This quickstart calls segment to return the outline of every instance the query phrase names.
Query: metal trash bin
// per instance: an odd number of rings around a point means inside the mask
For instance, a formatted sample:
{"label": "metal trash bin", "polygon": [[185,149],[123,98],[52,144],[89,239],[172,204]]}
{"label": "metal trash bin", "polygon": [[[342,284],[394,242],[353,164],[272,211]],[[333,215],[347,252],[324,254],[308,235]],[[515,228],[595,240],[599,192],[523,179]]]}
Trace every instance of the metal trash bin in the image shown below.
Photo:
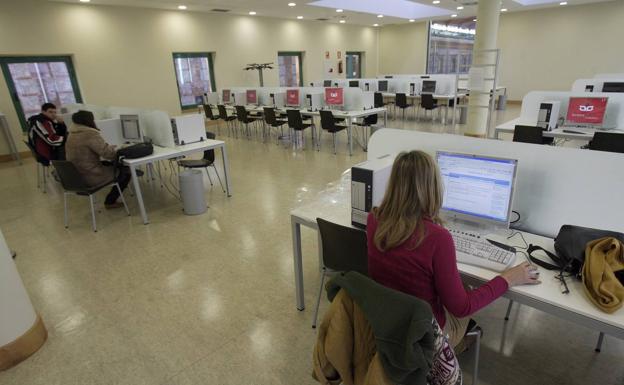
{"label": "metal trash bin", "polygon": [[183,205],[183,210],[186,215],[197,215],[202,214],[207,211],[207,206],[204,193],[203,176],[202,172],[198,170],[187,170],[180,173],[179,178],[180,194]]}
{"label": "metal trash bin", "polygon": [[506,108],[506,104],[507,98],[506,94],[501,94],[500,96],[499,94],[498,101],[497,110],[505,110]]}
{"label": "metal trash bin", "polygon": [[460,109],[459,107],[460,113],[459,120],[459,124],[466,124],[467,120],[468,108],[466,107],[461,107]]}

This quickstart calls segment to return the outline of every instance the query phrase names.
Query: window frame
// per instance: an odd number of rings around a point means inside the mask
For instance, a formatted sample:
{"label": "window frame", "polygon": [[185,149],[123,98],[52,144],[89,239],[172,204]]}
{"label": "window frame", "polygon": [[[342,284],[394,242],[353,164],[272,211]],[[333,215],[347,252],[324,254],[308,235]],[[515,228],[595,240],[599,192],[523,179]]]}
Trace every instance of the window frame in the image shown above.
{"label": "window frame", "polygon": [[189,110],[197,108],[200,104],[196,103],[191,105],[186,105],[186,106],[182,104],[182,96],[178,77],[178,73],[176,63],[176,59],[201,58],[208,58],[208,69],[210,80],[210,84],[211,92],[216,92],[216,85],[214,73],[214,59],[213,61],[214,52],[172,52],[172,61],[175,77],[176,86],[178,91],[178,96],[180,107],[182,111]]}
{"label": "window frame", "polygon": [[299,75],[299,82],[298,87],[302,87],[304,86],[304,82],[303,59],[303,52],[301,51],[278,51],[277,55],[278,59],[277,68],[278,66],[278,81],[279,79],[279,57],[282,56],[297,56],[299,61],[299,66],[300,70]]}
{"label": "window frame", "polygon": [[23,132],[28,132],[28,126],[17,90],[9,69],[9,64],[62,62],[66,64],[76,103],[83,103],[83,100],[73,62],[73,55],[34,55],[32,56],[0,56],[0,66],[8,89],[10,94],[10,98],[13,103],[16,112]]}

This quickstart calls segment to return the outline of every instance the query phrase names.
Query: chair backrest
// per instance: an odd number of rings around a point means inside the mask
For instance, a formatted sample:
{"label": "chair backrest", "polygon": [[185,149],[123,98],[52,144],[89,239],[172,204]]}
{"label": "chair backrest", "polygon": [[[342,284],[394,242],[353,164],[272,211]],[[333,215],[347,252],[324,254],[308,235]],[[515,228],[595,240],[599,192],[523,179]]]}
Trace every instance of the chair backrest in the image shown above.
{"label": "chair backrest", "polygon": [[330,130],[335,130],[336,126],[335,118],[334,117],[332,111],[328,110],[320,110],[320,115],[321,125],[322,129],[332,131]]}
{"label": "chair backrest", "polygon": [[222,119],[227,119],[228,117],[227,111],[225,105],[219,105],[217,106],[219,113],[219,117]]}
{"label": "chair backrest", "polygon": [[288,123],[289,127],[296,130],[300,130],[303,129],[303,121],[300,110],[294,109],[288,109],[287,112]]}
{"label": "chair backrest", "polygon": [[513,142],[519,142],[537,144],[543,144],[543,128],[534,126],[516,125],[514,129]]}
{"label": "chair backrest", "polygon": [[87,191],[89,187],[82,176],[77,169],[74,164],[70,161],[63,161],[53,160],[52,164],[55,169],[63,187],[65,191],[77,192]]}
{"label": "chair backrest", "polygon": [[356,271],[368,276],[368,258],[366,233],[361,230],[349,227],[338,225],[317,217],[317,222],[321,238],[323,260],[324,266],[332,270],[339,271]]}
{"label": "chair backrest", "polygon": [[593,138],[589,143],[588,148],[592,150],[621,153],[624,153],[624,134],[605,132],[595,132]]}
{"label": "chair backrest", "polygon": [[378,123],[378,114],[367,115],[363,120],[364,121],[364,125],[369,126],[374,125]]}
{"label": "chair backrest", "polygon": [[405,93],[396,93],[395,98],[395,103],[397,107],[402,108],[406,108],[407,106],[407,98]]}
{"label": "chair backrest", "polygon": [[264,107],[263,109],[265,122],[270,125],[276,124],[276,120],[275,109],[271,107]]}
{"label": "chair backrest", "polygon": [[208,104],[204,104],[203,107],[205,114],[206,118],[210,120],[216,120],[216,119],[213,113],[212,106]]}
{"label": "chair backrest", "polygon": [[238,120],[244,123],[247,123],[247,111],[245,107],[243,106],[237,105],[235,107]]}
{"label": "chair backrest", "polygon": [[[214,149],[212,149],[204,151],[203,159],[204,159],[212,163],[214,163],[215,159],[215,153]],[[208,140],[212,140],[216,139],[216,136],[214,132],[210,132],[206,131],[206,137]]]}
{"label": "chair backrest", "polygon": [[36,161],[46,167],[49,166],[50,162],[49,160],[45,158],[38,154],[34,147],[33,147],[29,141],[23,141],[26,146],[28,147],[31,152],[32,156],[34,157]]}
{"label": "chair backrest", "polygon": [[374,107],[377,108],[383,107],[383,96],[381,92],[375,92],[374,95]]}
{"label": "chair backrest", "polygon": [[425,109],[431,109],[435,108],[435,101],[432,94],[430,94],[424,93],[426,94],[421,94],[420,99],[421,103],[421,107]]}

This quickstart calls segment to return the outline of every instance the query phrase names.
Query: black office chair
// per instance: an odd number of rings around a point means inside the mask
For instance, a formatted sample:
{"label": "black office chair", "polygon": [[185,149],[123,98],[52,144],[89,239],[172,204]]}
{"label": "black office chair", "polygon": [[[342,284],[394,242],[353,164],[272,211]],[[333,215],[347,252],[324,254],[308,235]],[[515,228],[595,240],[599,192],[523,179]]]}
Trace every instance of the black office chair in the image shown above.
{"label": "black office chair", "polygon": [[[337,124],[337,121],[334,117],[332,111],[328,110],[319,110],[320,114],[321,126],[322,130],[325,130],[332,134],[333,138],[334,154],[336,154],[336,133],[344,130],[348,127],[345,125]],[[317,146],[317,150],[320,150],[320,141],[321,131],[319,135]]]}
{"label": "black office chair", "polygon": [[280,128],[281,135],[277,136],[277,143],[279,144],[280,137],[284,138],[283,130],[283,126],[289,122],[286,120],[278,119],[275,112],[275,108],[269,107],[264,107],[264,116],[265,122],[269,127],[276,128]]}
{"label": "black office chair", "polygon": [[89,197],[93,231],[97,232],[96,218],[95,213],[95,207],[94,194],[106,187],[113,186],[117,188],[120,194],[121,199],[127,214],[131,215],[125,201],[122,190],[114,177],[110,180],[97,186],[88,186],[84,179],[72,162],[68,161],[51,161],[57,173],[64,191],[64,222],[65,228],[68,228],[68,212],[67,195],[72,194]]}
{"label": "black office chair", "polygon": [[549,145],[553,143],[554,138],[546,137],[543,136],[544,129],[536,126],[516,125],[514,129],[513,141],[518,142],[534,144],[545,144]]}
{"label": "black office chair", "polygon": [[[427,111],[431,111],[435,110],[439,108],[439,106],[436,99],[434,99],[432,94],[421,94],[420,99],[420,107],[424,109],[425,111],[425,117],[427,112]],[[433,120],[433,111],[432,113],[432,122]]]}
{"label": "black office chair", "polygon": [[[200,168],[204,169],[208,177],[211,186],[213,186],[213,182],[209,172],[209,167],[212,167],[216,175],[224,193],[225,193],[225,190],[219,174],[215,164],[215,149],[205,150],[201,159],[184,159],[177,162],[180,167],[191,169]],[[216,139],[215,133],[211,132],[206,132],[207,139],[212,140]]]}
{"label": "black office chair", "polygon": [[217,131],[220,135],[220,127],[218,121],[220,118],[220,116],[214,114],[212,107],[210,104],[204,104],[203,107],[204,112],[207,120],[212,121],[217,121]]}
{"label": "black office chair", "polygon": [[381,108],[386,106],[388,104],[384,102],[383,94],[380,92],[375,92],[374,95],[374,107],[377,108]]}
{"label": "black office chair", "polygon": [[355,271],[368,276],[368,264],[367,241],[366,233],[361,230],[332,223],[317,217],[318,230],[320,235],[322,255],[322,262],[321,281],[314,316],[312,327],[316,328],[317,319],[321,296],[324,288],[325,275],[338,272]]}
{"label": "black office chair", "polygon": [[308,128],[312,126],[312,135],[313,143],[315,138],[314,129],[314,123],[310,120],[304,121],[300,111],[296,109],[288,109],[287,112],[288,124],[289,128],[293,131],[293,135],[290,136],[293,138],[293,143],[297,148],[298,144],[298,139],[296,135],[298,131],[302,132],[302,141],[303,139],[303,131]]}
{"label": "black office chair", "polygon": [[50,161],[43,157],[38,154],[33,146],[27,141],[23,141],[25,145],[29,148],[33,157],[36,161],[37,183],[37,188],[41,188],[43,193],[47,193],[47,179],[49,176],[49,171]]}
{"label": "black office chair", "polygon": [[408,103],[407,101],[407,97],[405,93],[397,93],[395,96],[395,107],[399,108],[402,110],[403,114],[403,120],[405,120],[405,115],[406,109],[414,107],[413,103]]}
{"label": "black office chair", "polygon": [[237,119],[236,114],[230,115],[228,115],[225,105],[222,105],[222,104],[217,106],[219,114],[219,118],[225,122],[226,122],[226,125],[230,131],[231,136],[236,136],[237,138],[237,131],[232,122]]}
{"label": "black office chair", "polygon": [[601,132],[595,132],[593,137],[586,148],[593,150],[620,153],[624,153],[624,134],[617,133]]}
{"label": "black office chair", "polygon": [[249,124],[256,123],[259,119],[258,117],[254,117],[250,116],[244,106],[237,105],[235,106],[237,118],[240,124],[243,124],[245,128],[245,133],[248,139],[251,137],[251,132],[249,129]]}

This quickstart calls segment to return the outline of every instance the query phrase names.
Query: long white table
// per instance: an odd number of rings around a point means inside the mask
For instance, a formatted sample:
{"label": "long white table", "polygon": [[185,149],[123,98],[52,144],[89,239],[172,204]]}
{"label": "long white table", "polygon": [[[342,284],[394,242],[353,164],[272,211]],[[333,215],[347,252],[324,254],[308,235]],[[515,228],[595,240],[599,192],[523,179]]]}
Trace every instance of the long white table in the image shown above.
{"label": "long white table", "polygon": [[153,154],[142,158],[132,159],[123,159],[124,164],[129,167],[131,172],[133,185],[135,190],[136,197],[144,224],[148,224],[149,222],[143,199],[139,181],[136,172],[136,168],[142,165],[154,163],[158,161],[176,158],[188,155],[195,153],[213,149],[220,149],[222,157],[222,165],[224,174],[226,189],[229,198],[231,195],[231,190],[229,174],[229,163],[225,143],[224,141],[216,140],[203,140],[205,141],[190,144],[177,146],[172,148],[166,147],[154,146],[154,150]]}
{"label": "long white table", "polygon": [[[589,142],[593,137],[595,132],[608,132],[624,134],[624,131],[619,129],[604,130],[570,127],[564,127],[542,132],[544,137],[550,137],[560,139],[577,140]],[[496,139],[500,139],[500,134],[513,134],[516,125],[522,125],[535,126],[536,122],[526,122],[520,117],[504,123],[496,127],[495,130],[494,135]],[[566,131],[575,131],[573,132],[564,132]]]}
{"label": "long white table", "polygon": [[[446,124],[448,120],[448,111],[450,107],[450,100],[455,100],[456,101],[467,96],[466,92],[460,92],[456,94],[434,94],[433,99],[445,101],[443,105],[445,108],[444,117],[442,120],[442,124]],[[396,93],[385,92],[381,94],[385,98],[389,98],[391,99],[396,98]],[[421,96],[417,95],[406,94],[406,99],[416,100],[420,100]],[[415,103],[414,103],[416,108],[420,104]]]}
{"label": "long white table", "polygon": [[[556,272],[539,268],[541,284],[533,286],[518,286],[509,289],[504,296],[511,300],[540,310],[559,317],[582,325],[600,332],[624,339],[624,310],[611,314],[601,312],[586,298],[580,281],[570,278],[566,280],[570,293],[563,295],[560,281],[556,277]],[[333,200],[323,198],[322,194],[310,202],[291,211],[291,223],[296,294],[296,308],[301,311],[305,309],[301,241],[301,225],[314,230],[318,230],[316,222],[317,217],[345,226],[351,226],[350,215],[349,198],[345,192],[343,199],[336,199],[336,195],[332,196]],[[458,263],[459,271],[468,283],[481,284],[495,277],[497,273],[486,269],[464,264]],[[523,232],[524,237],[529,244],[539,245],[554,253],[554,240],[549,238]],[[512,245],[518,245],[522,243],[515,237],[508,243]],[[520,253],[517,258],[517,264],[524,260]]]}

